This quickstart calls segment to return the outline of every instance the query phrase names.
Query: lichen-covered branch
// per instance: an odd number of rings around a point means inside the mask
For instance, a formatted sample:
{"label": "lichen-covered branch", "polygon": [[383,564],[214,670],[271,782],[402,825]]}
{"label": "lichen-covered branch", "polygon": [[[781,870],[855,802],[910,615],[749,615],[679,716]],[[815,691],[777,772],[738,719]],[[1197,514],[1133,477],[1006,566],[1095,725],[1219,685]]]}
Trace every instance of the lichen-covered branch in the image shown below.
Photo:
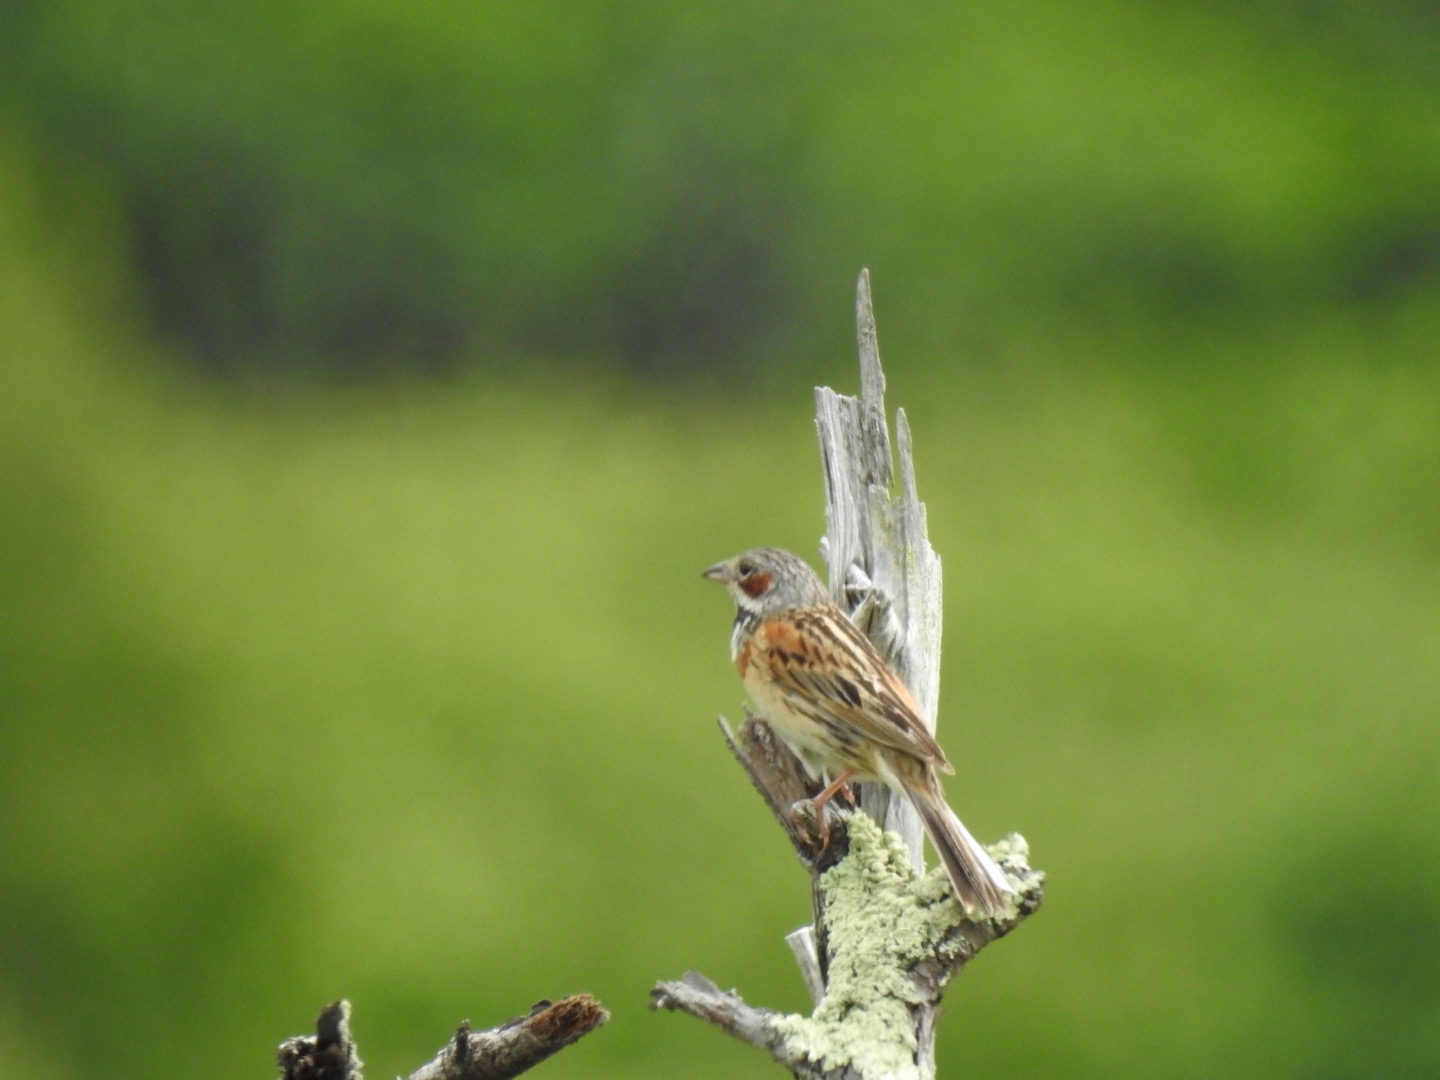
{"label": "lichen-covered branch", "polygon": [[827,977],[823,992],[810,1016],[780,1013],[749,1005],[735,991],[722,991],[704,976],[691,971],[680,981],[659,983],[652,992],[652,1007],[688,1012],[765,1051],[797,1076],[808,1078],[873,1077],[915,1080],[934,1072],[927,1046],[934,1006],[948,983],[981,948],[1009,932],[1040,904],[1044,876],[1030,869],[1023,840],[1014,836],[991,849],[1019,890],[1014,907],[1004,918],[971,923],[956,900],[942,867],[917,876],[902,842],[892,833],[884,833],[863,813],[853,813],[848,823],[849,854],[817,877],[818,891],[830,932]]}
{"label": "lichen-covered branch", "polygon": [[986,944],[1010,931],[1039,901],[1042,881],[1025,863],[1023,841],[1012,837],[1006,868],[1021,890],[1017,904],[1005,918],[971,923],[956,900],[942,867],[917,877],[903,843],[894,833],[883,833],[868,816],[856,812],[849,825],[850,855],[823,874],[820,882],[829,946],[828,976],[824,996],[810,1016],[787,1015],[770,1021],[770,1028],[782,1036],[782,1053],[821,1066],[825,1075],[849,1067],[861,1076],[916,1080],[926,1073],[918,1062],[924,1049],[917,1020],[931,1011],[949,980]]}
{"label": "lichen-covered branch", "polygon": [[[610,1014],[590,995],[580,994],[556,1002],[540,1001],[528,1014],[482,1032],[472,1032],[467,1020],[433,1060],[413,1072],[408,1080],[507,1080],[520,1074],[607,1022]],[[361,1062],[348,1030],[350,1003],[341,1001],[326,1008],[317,1020],[317,1035],[292,1037],[280,1045],[278,1058],[283,1080],[361,1080]]]}

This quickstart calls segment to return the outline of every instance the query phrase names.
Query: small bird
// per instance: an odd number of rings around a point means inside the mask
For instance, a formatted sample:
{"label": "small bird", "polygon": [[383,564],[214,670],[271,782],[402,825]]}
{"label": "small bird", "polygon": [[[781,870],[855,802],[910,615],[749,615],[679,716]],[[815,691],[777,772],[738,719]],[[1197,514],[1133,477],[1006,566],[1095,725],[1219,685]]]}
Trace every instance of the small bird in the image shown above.
{"label": "small bird", "polygon": [[998,865],[968,831],[946,803],[936,771],[955,772],[940,746],[925,726],[913,696],[831,597],[810,566],[795,554],[776,548],[755,548],[704,570],[703,577],[724,584],[738,604],[731,642],[732,659],[755,706],[816,781],[828,773],[834,777],[812,802],[822,824],[824,804],[851,780],[880,781],[909,799],[947,870],[957,896],[970,914],[990,918],[1007,910],[1007,896],[1015,891]]}

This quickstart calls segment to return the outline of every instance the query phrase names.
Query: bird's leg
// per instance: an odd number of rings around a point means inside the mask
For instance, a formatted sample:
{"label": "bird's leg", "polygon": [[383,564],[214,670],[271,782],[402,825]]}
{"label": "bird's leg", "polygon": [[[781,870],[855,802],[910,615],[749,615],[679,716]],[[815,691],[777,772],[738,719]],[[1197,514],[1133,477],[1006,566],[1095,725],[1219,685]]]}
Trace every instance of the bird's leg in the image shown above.
{"label": "bird's leg", "polygon": [[855,774],[855,769],[846,769],[833,780],[818,794],[810,801],[815,814],[820,834],[821,854],[828,848],[829,834],[828,823],[824,813],[825,806],[836,794],[845,789],[849,781]]}

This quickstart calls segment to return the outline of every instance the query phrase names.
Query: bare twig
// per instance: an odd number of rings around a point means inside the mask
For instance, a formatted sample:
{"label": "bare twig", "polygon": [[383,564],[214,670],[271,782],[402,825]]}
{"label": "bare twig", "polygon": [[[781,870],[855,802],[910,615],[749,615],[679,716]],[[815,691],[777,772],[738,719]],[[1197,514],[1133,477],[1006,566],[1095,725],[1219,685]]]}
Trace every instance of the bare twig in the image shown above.
{"label": "bare twig", "polygon": [[610,1014],[592,997],[582,993],[557,1002],[541,1001],[526,1015],[484,1032],[472,1032],[467,1021],[434,1060],[412,1073],[409,1080],[506,1080],[522,1073],[607,1022]]}
{"label": "bare twig", "polygon": [[342,999],[326,1007],[316,1020],[316,1034],[312,1036],[298,1036],[287,1039],[280,1044],[277,1056],[284,1080],[360,1080],[362,1064],[349,1030],[350,1003]]}
{"label": "bare twig", "polygon": [[722,733],[731,751],[744,769],[790,840],[802,863],[813,872],[820,872],[837,862],[847,851],[845,822],[849,815],[833,799],[824,809],[828,825],[828,839],[824,841],[809,801],[816,792],[815,786],[794,754],[779,740],[766,722],[751,713],[736,734],[722,716],[719,720]]}
{"label": "bare twig", "polygon": [[[412,1073],[408,1080],[507,1080],[520,1074],[607,1022],[610,1014],[592,997],[581,993],[556,1002],[540,1001],[528,1014],[486,1031],[472,1032],[467,1020],[432,1061]],[[350,1004],[342,1000],[327,1007],[318,1018],[316,1036],[296,1036],[281,1043],[278,1056],[283,1080],[361,1080],[361,1062],[349,1031]]]}
{"label": "bare twig", "polygon": [[781,1017],[778,1013],[746,1004],[734,991],[723,991],[710,980],[697,972],[689,971],[681,980],[658,983],[651,991],[651,1008],[685,1012],[716,1026],[747,1043],[769,1051],[787,1065],[799,1058],[785,1049],[782,1038],[774,1029],[774,1023]]}
{"label": "bare twig", "polygon": [[812,1004],[818,1006],[823,999],[825,991],[825,974],[819,951],[818,939],[814,927],[806,925],[786,935],[786,943],[790,948],[811,996]]}

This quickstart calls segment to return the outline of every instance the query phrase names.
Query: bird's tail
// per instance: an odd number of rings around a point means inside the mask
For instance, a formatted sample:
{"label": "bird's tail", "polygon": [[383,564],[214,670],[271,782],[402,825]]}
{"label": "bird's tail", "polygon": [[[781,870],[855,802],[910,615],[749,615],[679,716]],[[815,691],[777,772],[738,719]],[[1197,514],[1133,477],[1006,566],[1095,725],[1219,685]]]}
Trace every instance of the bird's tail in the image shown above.
{"label": "bird's tail", "polygon": [[979,842],[972,836],[947,804],[933,774],[928,783],[912,786],[908,792],[929,837],[946,869],[958,898],[969,914],[987,918],[1003,914],[1009,907],[1008,897],[1016,893],[1005,874]]}

